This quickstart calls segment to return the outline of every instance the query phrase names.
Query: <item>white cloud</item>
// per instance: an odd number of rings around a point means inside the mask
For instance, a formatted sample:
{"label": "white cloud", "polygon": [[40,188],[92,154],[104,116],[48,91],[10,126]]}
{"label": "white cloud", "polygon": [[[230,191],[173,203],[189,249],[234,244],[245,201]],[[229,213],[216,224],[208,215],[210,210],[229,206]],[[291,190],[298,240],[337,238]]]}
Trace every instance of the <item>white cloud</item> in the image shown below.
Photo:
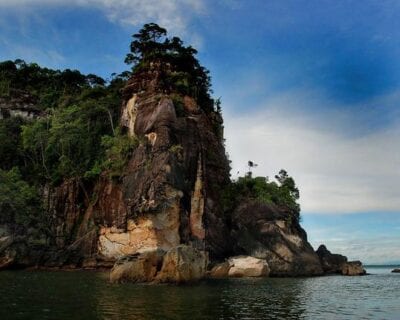
{"label": "white cloud", "polygon": [[[352,126],[357,127],[358,120],[345,112],[320,115],[307,111],[306,103],[324,103],[320,97],[315,97],[312,93],[296,92],[270,100],[264,104],[260,111],[243,115],[229,114],[225,117],[225,134],[227,141],[227,149],[232,161],[232,177],[235,178],[238,170],[242,175],[246,170],[247,161],[251,160],[259,164],[254,174],[272,177],[282,168],[286,169],[294,178],[300,189],[302,211],[306,213],[346,213],[376,211],[400,211],[400,150],[399,146],[400,128],[400,121],[396,121],[389,126],[369,132],[353,133]],[[398,98],[397,94],[391,98]]]}
{"label": "white cloud", "polygon": [[22,8],[26,11],[29,7],[33,9],[43,6],[51,7],[62,6],[77,6],[97,9],[103,12],[110,21],[122,24],[137,25],[141,25],[148,22],[154,22],[158,23],[173,33],[177,33],[180,35],[185,35],[190,34],[188,28],[193,16],[203,13],[205,9],[203,0],[0,0],[0,8]]}

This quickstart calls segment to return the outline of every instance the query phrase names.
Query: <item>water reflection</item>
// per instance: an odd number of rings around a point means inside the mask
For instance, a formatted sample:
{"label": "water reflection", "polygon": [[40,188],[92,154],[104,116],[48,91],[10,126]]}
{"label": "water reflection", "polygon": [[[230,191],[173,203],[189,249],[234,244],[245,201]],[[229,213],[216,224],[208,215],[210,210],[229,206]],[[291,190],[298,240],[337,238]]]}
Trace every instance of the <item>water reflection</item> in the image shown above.
{"label": "water reflection", "polygon": [[277,319],[301,319],[305,310],[301,303],[300,295],[302,295],[303,281],[293,281],[293,279],[232,279],[230,280],[207,281],[200,284],[191,286],[149,285],[134,285],[128,284],[112,286],[112,290],[108,287],[104,287],[102,292],[97,292],[98,302],[98,314],[102,314],[108,319],[232,319],[264,319],[270,317]]}
{"label": "water reflection", "polygon": [[84,272],[0,272],[0,319],[136,319],[272,319],[369,319],[373,318],[384,319],[400,319],[400,306],[398,292],[400,292],[400,274],[392,274],[388,272],[364,277],[342,277],[338,276],[300,279],[237,279],[213,281],[207,281],[191,286],[111,284],[107,281],[107,275],[102,273]]}

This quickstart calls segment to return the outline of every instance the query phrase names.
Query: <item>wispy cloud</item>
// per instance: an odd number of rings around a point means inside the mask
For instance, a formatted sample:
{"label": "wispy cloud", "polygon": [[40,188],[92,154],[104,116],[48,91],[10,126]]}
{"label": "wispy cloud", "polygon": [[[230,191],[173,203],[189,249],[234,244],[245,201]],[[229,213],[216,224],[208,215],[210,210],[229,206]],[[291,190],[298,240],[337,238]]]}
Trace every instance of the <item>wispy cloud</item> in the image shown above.
{"label": "wispy cloud", "polygon": [[116,23],[132,25],[141,25],[147,22],[156,22],[175,33],[183,34],[187,34],[189,25],[193,16],[203,13],[205,10],[205,6],[203,0],[170,0],[166,1],[152,0],[0,0],[0,8],[23,8],[26,10],[30,8],[34,9],[40,7],[74,6],[100,10],[111,21]]}
{"label": "wispy cloud", "polygon": [[[310,92],[293,92],[268,100],[256,111],[245,114],[229,114],[225,117],[227,148],[233,162],[233,179],[239,170],[242,175],[246,169],[247,160],[251,160],[259,164],[254,174],[273,177],[281,168],[285,168],[295,179],[301,191],[301,205],[304,213],[348,213],[374,211],[400,211],[400,150],[399,146],[400,128],[400,119],[394,113],[390,124],[368,131],[359,130],[360,117],[336,107],[331,109],[343,111],[327,111],[316,113],[316,108],[310,108],[309,103],[322,104],[330,102]],[[381,97],[381,101],[387,101],[390,97]],[[398,92],[391,97],[398,99]]]}
{"label": "wispy cloud", "polygon": [[6,52],[2,53],[0,56],[3,54],[4,56],[23,57],[23,59],[29,62],[34,61],[39,63],[43,63],[47,66],[57,69],[65,63],[66,59],[60,52],[55,49],[43,48],[31,46],[31,45],[15,43],[3,38],[0,35],[0,43],[3,48],[3,50],[6,49]]}

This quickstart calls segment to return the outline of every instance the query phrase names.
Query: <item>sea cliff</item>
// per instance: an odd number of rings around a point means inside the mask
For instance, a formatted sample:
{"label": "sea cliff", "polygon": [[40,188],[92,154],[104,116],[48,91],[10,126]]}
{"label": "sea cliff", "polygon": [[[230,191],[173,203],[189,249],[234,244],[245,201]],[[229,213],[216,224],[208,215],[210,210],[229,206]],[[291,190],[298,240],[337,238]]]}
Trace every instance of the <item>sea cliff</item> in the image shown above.
{"label": "sea cliff", "polygon": [[[315,252],[307,240],[307,235],[300,225],[300,209],[297,203],[299,193],[292,178],[283,169],[277,177],[277,183],[260,177],[253,178],[250,171],[237,181],[231,181],[229,164],[224,145],[223,122],[219,100],[210,97],[208,72],[194,59],[195,49],[183,46],[181,40],[165,38],[166,32],[156,25],[150,24],[135,35],[128,61],[136,61],[133,71],[118,80],[119,87],[113,88],[112,94],[119,97],[120,108],[118,112],[108,106],[109,93],[92,92],[105,84],[92,76],[85,79],[91,82],[83,99],[91,98],[92,107],[82,132],[90,136],[90,129],[95,121],[111,135],[95,140],[88,140],[89,148],[105,148],[102,152],[90,151],[99,158],[86,160],[91,165],[79,174],[71,174],[83,160],[71,152],[51,153],[59,143],[50,136],[66,123],[65,117],[75,124],[75,106],[64,100],[59,122],[54,114],[40,107],[40,100],[25,93],[20,99],[13,97],[1,100],[3,118],[23,117],[22,134],[28,136],[31,121],[41,121],[51,138],[40,142],[35,150],[39,155],[37,164],[44,173],[36,181],[26,169],[27,182],[19,183],[20,190],[30,190],[29,179],[35,182],[39,190],[42,214],[25,224],[20,224],[16,216],[2,217],[0,222],[0,268],[32,267],[97,269],[114,267],[111,274],[112,281],[130,281],[183,282],[200,279],[206,276],[315,276],[349,267],[343,263],[333,270],[326,257],[326,251]],[[49,163],[55,159],[64,165],[50,167]],[[69,131],[67,126],[60,134],[59,139]],[[84,104],[80,112],[87,112],[88,106]],[[1,209],[7,211],[6,198]],[[154,41],[146,32],[158,37]],[[145,51],[153,45],[153,52]]]}

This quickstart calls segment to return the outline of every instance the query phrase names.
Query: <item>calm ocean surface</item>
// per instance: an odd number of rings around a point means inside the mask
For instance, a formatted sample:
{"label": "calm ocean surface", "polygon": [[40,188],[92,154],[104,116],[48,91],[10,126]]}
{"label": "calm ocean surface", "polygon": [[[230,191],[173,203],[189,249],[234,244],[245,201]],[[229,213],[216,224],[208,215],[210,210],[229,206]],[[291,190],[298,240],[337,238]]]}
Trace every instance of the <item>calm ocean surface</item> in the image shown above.
{"label": "calm ocean surface", "polygon": [[273,278],[265,279],[238,279],[206,281],[192,286],[144,285],[124,284],[120,285],[108,284],[106,273],[84,272],[7,271],[0,272],[0,319],[136,319],[301,319],[400,319],[400,274],[389,273],[395,267],[370,267],[366,269],[371,275],[360,277],[329,276],[325,277],[282,279]]}

